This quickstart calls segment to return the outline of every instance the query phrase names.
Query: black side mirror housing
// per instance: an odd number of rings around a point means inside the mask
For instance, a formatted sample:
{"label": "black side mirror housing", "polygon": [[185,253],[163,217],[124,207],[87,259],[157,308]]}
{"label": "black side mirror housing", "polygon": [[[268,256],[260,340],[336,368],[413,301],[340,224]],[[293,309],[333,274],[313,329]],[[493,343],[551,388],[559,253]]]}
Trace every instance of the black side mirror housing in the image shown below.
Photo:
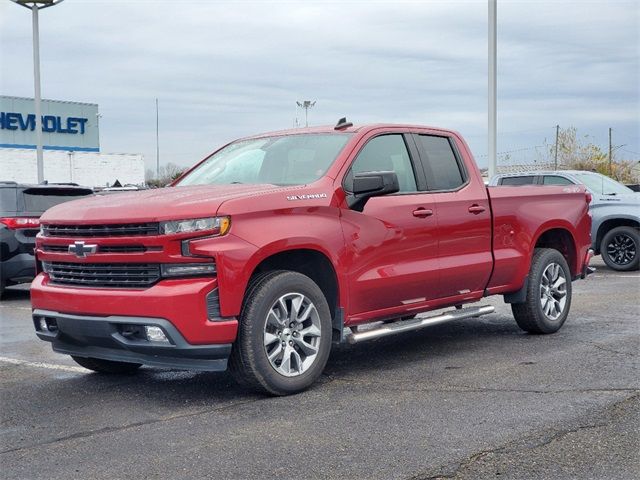
{"label": "black side mirror housing", "polygon": [[357,173],[353,178],[353,191],[348,194],[347,198],[347,202],[350,208],[355,211],[362,212],[366,203],[369,198],[395,193],[399,191],[399,181],[396,173],[392,171],[379,171],[375,172],[367,172]]}

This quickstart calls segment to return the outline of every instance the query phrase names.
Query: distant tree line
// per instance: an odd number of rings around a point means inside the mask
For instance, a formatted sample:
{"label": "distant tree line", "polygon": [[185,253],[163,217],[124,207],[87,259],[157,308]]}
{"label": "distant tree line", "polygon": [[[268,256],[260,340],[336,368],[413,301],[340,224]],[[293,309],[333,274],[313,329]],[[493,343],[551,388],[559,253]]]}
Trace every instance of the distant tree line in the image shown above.
{"label": "distant tree line", "polygon": [[[631,184],[638,182],[637,165],[639,160],[618,160],[614,149],[610,162],[609,152],[596,145],[588,135],[578,136],[576,127],[561,128],[558,135],[557,162],[559,168],[592,171],[606,175],[622,183]],[[556,152],[556,144],[545,141],[545,163],[554,163]]]}
{"label": "distant tree line", "polygon": [[166,186],[179,177],[187,170],[187,167],[182,167],[172,163],[168,163],[165,165],[160,167],[158,174],[152,169],[147,169],[145,176],[147,186],[154,188],[158,188]]}

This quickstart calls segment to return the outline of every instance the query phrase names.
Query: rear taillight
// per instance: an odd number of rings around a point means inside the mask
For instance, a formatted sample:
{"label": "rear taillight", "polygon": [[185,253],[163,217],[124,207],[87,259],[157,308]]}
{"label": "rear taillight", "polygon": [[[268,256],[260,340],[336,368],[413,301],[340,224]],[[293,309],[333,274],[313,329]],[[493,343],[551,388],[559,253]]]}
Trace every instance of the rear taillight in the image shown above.
{"label": "rear taillight", "polygon": [[35,229],[39,228],[40,224],[39,218],[35,217],[0,217],[0,223],[4,224],[10,229],[14,230],[21,229]]}

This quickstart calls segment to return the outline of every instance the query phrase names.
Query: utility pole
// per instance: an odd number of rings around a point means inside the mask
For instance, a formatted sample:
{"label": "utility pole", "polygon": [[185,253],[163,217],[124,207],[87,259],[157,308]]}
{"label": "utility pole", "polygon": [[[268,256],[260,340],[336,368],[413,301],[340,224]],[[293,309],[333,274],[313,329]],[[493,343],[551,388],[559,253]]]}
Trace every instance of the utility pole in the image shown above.
{"label": "utility pole", "polygon": [[316,103],[316,101],[305,100],[301,102],[297,101],[297,105],[305,110],[305,127],[308,127],[308,110],[313,107]]}
{"label": "utility pole", "polygon": [[558,169],[558,153],[559,133],[559,125],[556,125],[556,131],[555,150],[554,167],[554,171]]}
{"label": "utility pole", "polygon": [[488,21],[489,25],[488,32],[488,138],[488,176],[490,180],[497,172],[497,144],[496,140],[497,124],[497,22],[497,0],[488,0]]}
{"label": "utility pole", "polygon": [[159,167],[160,163],[159,142],[159,117],[158,98],[155,99],[156,113],[156,179],[159,179]]}
{"label": "utility pole", "polygon": [[612,176],[612,151],[613,153],[612,144],[612,129],[610,126],[609,131],[609,164],[608,166],[609,176]]}

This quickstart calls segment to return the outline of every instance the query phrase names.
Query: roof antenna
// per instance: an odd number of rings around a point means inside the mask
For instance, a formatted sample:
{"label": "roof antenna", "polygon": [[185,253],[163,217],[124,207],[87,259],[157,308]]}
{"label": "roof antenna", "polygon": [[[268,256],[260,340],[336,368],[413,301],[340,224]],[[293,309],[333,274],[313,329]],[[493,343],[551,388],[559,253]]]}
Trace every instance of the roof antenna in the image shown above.
{"label": "roof antenna", "polygon": [[341,117],[338,122],[334,128],[336,130],[341,130],[353,126],[353,122],[347,122],[347,121],[346,117]]}

